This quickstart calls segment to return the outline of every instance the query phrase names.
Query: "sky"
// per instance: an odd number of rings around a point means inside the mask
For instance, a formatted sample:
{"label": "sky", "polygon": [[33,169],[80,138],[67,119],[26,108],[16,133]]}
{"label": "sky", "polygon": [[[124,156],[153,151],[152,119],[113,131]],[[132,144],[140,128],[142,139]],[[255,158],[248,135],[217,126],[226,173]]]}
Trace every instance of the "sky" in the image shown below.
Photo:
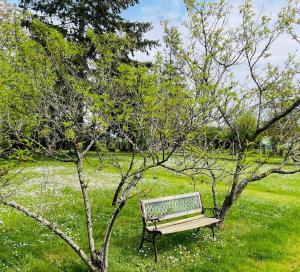
{"label": "sky", "polygon": [[[159,40],[162,45],[163,32],[163,28],[161,24],[161,20],[168,20],[171,25],[177,26],[182,29],[183,29],[182,25],[186,17],[186,9],[183,0],[140,0],[138,5],[131,7],[124,12],[123,11],[123,16],[129,20],[134,21],[147,21],[152,23],[153,29],[144,35],[147,39]],[[300,59],[299,45],[289,37],[285,36],[281,36],[272,46],[271,51],[271,56],[268,60],[268,62],[277,65],[282,68],[284,64],[284,60],[288,58],[288,53],[296,54],[297,58]],[[254,7],[257,12],[261,11],[272,18],[275,18],[280,9],[285,6],[288,0],[253,0]],[[248,82],[247,77],[249,74],[248,68],[242,65],[234,69],[235,76],[245,83]],[[163,45],[161,48],[157,48],[151,51],[149,55],[144,53],[136,53],[135,58],[140,61],[149,61],[153,60],[155,55],[158,50],[163,51]],[[242,1],[243,0],[228,0],[229,4],[234,8],[238,8]],[[231,18],[231,22],[235,27],[239,22],[238,18]],[[262,62],[260,68],[263,69],[267,62]]]}
{"label": "sky", "polygon": [[[123,11],[123,16],[128,19],[134,21],[147,21],[152,23],[153,29],[144,36],[147,38],[161,41],[163,36],[163,29],[161,25],[161,20],[168,20],[172,25],[181,27],[186,17],[186,11],[183,0],[140,0],[138,5],[131,7],[124,12]],[[283,37],[274,45],[272,50],[274,62],[282,61],[282,57],[286,57],[288,52],[295,52],[299,46],[297,43]],[[259,11],[262,11],[268,15],[274,17],[280,9],[288,1],[284,0],[253,0],[255,9]],[[149,56],[142,54],[137,54],[137,58],[140,58],[144,60],[152,59],[155,54],[155,49]],[[234,7],[238,7],[242,0],[229,0],[228,2]]]}
{"label": "sky", "polygon": [[[145,34],[145,37],[152,40],[159,40],[162,45],[163,29],[160,22],[163,20],[168,20],[172,25],[179,26],[183,23],[186,15],[186,11],[183,0],[140,0],[138,5],[128,8],[122,15],[127,19],[133,21],[143,21],[152,23],[152,30]],[[157,50],[154,50],[148,55],[141,53],[137,53],[136,57],[139,59],[148,60],[153,58]]]}

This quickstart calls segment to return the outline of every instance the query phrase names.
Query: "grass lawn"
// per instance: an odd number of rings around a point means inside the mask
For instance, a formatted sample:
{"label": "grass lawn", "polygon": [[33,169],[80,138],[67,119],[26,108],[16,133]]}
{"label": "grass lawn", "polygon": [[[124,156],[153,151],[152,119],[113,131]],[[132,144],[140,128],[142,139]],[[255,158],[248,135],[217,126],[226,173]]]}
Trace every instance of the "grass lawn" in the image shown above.
{"label": "grass lawn", "polygon": [[[195,236],[193,231],[170,235],[158,239],[160,263],[154,264],[151,243],[146,243],[142,253],[137,251],[142,226],[139,208],[139,194],[130,199],[118,220],[113,233],[109,255],[110,271],[114,272],[139,271],[185,271],[189,272],[234,271],[300,271],[300,174],[283,176],[274,175],[249,186],[229,213],[224,230],[216,232],[216,239],[212,239],[210,229],[202,229],[200,238]],[[50,161],[29,162],[24,166],[22,177],[28,180],[17,186],[18,191],[13,199],[32,208],[55,222],[81,245],[87,245],[81,196],[75,173],[75,166],[71,163],[61,163]],[[88,271],[86,267],[65,243],[34,221],[11,209],[0,205],[0,218],[4,223],[0,228],[0,271],[52,271]],[[98,170],[96,159],[90,156],[85,165],[86,175],[89,179],[96,239],[99,247],[104,229],[112,210],[111,203],[113,192],[119,177],[110,167],[103,171]],[[195,187],[185,178],[158,168],[148,172],[140,185],[140,190],[148,189],[148,198],[193,192]],[[205,206],[211,207],[210,187],[204,183],[198,183],[195,189],[200,191]],[[222,183],[218,189],[220,202],[229,186]],[[124,164],[130,159],[123,155]]]}

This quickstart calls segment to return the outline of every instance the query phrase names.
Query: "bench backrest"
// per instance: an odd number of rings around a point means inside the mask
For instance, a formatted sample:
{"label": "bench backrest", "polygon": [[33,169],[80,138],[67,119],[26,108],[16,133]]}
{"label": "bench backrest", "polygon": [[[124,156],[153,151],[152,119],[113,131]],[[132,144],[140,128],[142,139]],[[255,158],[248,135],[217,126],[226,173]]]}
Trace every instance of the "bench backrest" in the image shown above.
{"label": "bench backrest", "polygon": [[146,200],[141,200],[141,205],[142,215],[146,221],[157,218],[164,220],[183,216],[202,212],[202,208],[201,197],[199,192],[194,192],[192,193],[184,194],[158,198]]}

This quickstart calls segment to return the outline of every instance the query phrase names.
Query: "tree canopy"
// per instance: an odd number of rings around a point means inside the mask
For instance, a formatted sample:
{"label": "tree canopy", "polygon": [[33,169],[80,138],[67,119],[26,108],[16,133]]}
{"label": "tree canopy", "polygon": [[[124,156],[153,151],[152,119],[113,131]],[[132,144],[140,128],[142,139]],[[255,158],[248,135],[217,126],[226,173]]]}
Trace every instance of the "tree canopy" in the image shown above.
{"label": "tree canopy", "polygon": [[53,26],[60,30],[64,35],[81,41],[85,41],[87,37],[85,32],[89,29],[93,29],[97,34],[108,32],[116,33],[125,33],[131,37],[135,42],[135,46],[134,49],[142,50],[146,50],[157,44],[155,41],[148,40],[143,38],[144,34],[151,29],[151,24],[144,22],[131,22],[125,19],[120,14],[129,7],[138,4],[139,0],[126,0],[118,1],[106,0],[88,1],[76,0],[72,1],[44,0],[21,0],[19,5],[22,9],[33,11],[34,15],[44,22]]}

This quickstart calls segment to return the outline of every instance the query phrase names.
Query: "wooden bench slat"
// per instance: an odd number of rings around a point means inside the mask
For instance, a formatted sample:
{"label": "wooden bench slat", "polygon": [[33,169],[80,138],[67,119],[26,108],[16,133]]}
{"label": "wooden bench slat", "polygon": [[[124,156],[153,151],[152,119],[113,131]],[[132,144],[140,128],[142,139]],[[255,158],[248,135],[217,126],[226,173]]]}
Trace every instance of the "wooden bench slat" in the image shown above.
{"label": "wooden bench slat", "polygon": [[163,235],[166,234],[174,233],[194,229],[205,226],[211,225],[220,221],[221,220],[214,218],[210,218],[206,217],[204,218],[200,218],[200,219],[189,222],[186,222],[179,224],[172,225],[160,228],[159,225],[158,225],[156,230],[154,226],[153,227],[152,231],[154,231],[154,230],[160,233]]}
{"label": "wooden bench slat", "polygon": [[[193,217],[190,217],[179,220],[166,223],[161,224],[157,224],[157,227],[162,228],[169,226],[183,223],[192,221],[197,220],[206,216],[203,214],[198,215]],[[147,228],[150,232],[151,231],[153,230],[152,225],[151,226],[147,226]]]}
{"label": "wooden bench slat", "polygon": [[184,211],[175,213],[167,214],[169,215],[164,215],[161,219],[161,220],[165,220],[175,218],[184,216],[188,215],[192,215],[197,213],[201,213],[202,211],[201,207],[196,209],[191,210],[187,211]]}

